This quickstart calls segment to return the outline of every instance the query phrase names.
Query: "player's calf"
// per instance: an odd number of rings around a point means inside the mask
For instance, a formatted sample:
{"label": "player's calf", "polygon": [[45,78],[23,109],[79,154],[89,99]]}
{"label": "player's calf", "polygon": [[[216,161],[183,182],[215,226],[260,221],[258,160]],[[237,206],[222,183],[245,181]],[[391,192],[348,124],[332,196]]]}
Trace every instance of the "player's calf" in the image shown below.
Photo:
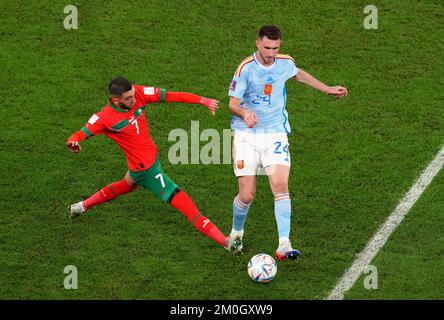
{"label": "player's calf", "polygon": [[112,200],[119,196],[135,190],[138,186],[130,185],[124,178],[117,182],[112,183],[106,186],[90,197],[83,202],[83,207],[87,210],[95,206]]}
{"label": "player's calf", "polygon": [[227,237],[223,234],[220,231],[211,221],[211,220],[202,215],[197,208],[190,197],[182,190],[178,189],[178,191],[171,200],[170,204],[175,208],[184,214],[188,220],[192,223],[195,228],[208,237],[212,239],[221,245],[225,247]]}

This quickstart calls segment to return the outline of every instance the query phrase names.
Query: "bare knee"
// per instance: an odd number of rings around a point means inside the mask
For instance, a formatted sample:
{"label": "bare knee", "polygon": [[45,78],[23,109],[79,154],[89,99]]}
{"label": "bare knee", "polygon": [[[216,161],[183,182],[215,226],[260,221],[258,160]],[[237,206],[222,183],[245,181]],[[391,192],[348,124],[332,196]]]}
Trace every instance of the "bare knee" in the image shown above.
{"label": "bare knee", "polygon": [[238,195],[238,199],[243,203],[247,205],[251,203],[253,201],[255,194],[255,190],[250,190],[246,191],[242,190],[244,191],[240,191]]}
{"label": "bare knee", "polygon": [[288,184],[289,174],[289,167],[288,167],[281,165],[273,165],[275,166],[270,166],[269,171],[269,180],[271,189],[273,194],[276,196],[276,195],[289,192]]}
{"label": "bare knee", "polygon": [[288,183],[285,181],[277,181],[279,182],[274,182],[271,187],[272,191],[275,196],[281,194],[287,193],[289,192]]}
{"label": "bare knee", "polygon": [[241,176],[243,177],[238,177],[239,191],[238,198],[242,203],[246,205],[250,204],[253,200],[256,192],[256,177],[254,176]]}
{"label": "bare knee", "polygon": [[125,176],[124,179],[128,184],[129,185],[134,188],[138,187],[137,186],[134,180],[131,176],[129,172],[130,171],[128,171]]}

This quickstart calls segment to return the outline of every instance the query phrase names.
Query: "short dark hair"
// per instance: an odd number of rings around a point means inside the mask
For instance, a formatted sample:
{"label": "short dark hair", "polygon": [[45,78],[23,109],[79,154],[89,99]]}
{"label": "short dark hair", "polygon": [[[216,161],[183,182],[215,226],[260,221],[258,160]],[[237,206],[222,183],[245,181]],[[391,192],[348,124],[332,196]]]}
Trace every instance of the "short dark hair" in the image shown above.
{"label": "short dark hair", "polygon": [[269,39],[272,40],[276,40],[281,39],[281,32],[279,28],[275,26],[271,25],[266,25],[264,26],[263,26],[259,29],[258,36],[259,39],[263,39],[265,36]]}
{"label": "short dark hair", "polygon": [[130,91],[132,89],[132,85],[130,81],[122,77],[116,77],[110,81],[109,86],[108,86],[110,94],[113,95],[119,96],[126,92]]}

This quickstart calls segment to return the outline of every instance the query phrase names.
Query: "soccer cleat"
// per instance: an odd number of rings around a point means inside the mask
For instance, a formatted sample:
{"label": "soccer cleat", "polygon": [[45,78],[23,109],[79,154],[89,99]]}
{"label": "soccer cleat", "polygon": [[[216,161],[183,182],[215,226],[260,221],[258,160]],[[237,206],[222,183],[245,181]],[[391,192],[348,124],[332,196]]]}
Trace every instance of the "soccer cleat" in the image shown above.
{"label": "soccer cleat", "polygon": [[225,248],[229,251],[235,254],[242,254],[243,244],[242,240],[243,232],[238,232],[232,231],[226,241],[226,245]]}
{"label": "soccer cleat", "polygon": [[83,203],[82,201],[71,205],[70,206],[68,209],[68,213],[70,218],[72,219],[77,217],[79,216],[86,211],[85,206],[84,208]]}
{"label": "soccer cleat", "polygon": [[286,259],[296,260],[300,255],[300,252],[297,250],[292,248],[290,243],[288,241],[288,243],[281,245],[280,245],[275,253],[276,258],[281,261],[285,260]]}

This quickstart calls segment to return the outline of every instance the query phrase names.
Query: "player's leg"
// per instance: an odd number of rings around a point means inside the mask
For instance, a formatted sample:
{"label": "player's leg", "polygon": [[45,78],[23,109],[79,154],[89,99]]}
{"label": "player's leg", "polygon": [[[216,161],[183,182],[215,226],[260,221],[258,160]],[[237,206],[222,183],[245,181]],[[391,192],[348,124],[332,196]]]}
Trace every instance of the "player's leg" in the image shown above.
{"label": "player's leg", "polygon": [[229,237],[230,238],[229,249],[236,254],[242,252],[243,246],[243,242],[244,226],[249,209],[256,192],[256,176],[259,165],[259,160],[254,147],[254,141],[251,141],[251,135],[235,132],[233,136],[232,152],[234,167],[234,172],[238,181],[238,193],[233,201],[233,219],[232,228]]}
{"label": "player's leg", "polygon": [[289,238],[290,234],[291,218],[291,202],[288,187],[288,180],[290,168],[283,165],[272,165],[267,168],[267,172],[270,172],[269,177],[270,186],[275,200],[274,206],[279,238],[279,246],[276,252],[276,256],[279,260],[283,260],[287,258],[294,259],[298,258],[299,252],[291,247],[291,243]]}
{"label": "player's leg", "polygon": [[72,205],[69,208],[69,214],[71,218],[76,217],[90,209],[95,206],[114,199],[119,196],[127,193],[137,188],[134,180],[130,176],[129,171],[122,180],[109,184],[87,199]]}
{"label": "player's leg", "polygon": [[275,255],[279,260],[283,260],[287,258],[295,259],[300,255],[299,251],[292,248],[290,240],[291,212],[291,202],[288,185],[290,169],[290,157],[288,147],[288,143],[286,135],[278,134],[272,138],[272,147],[265,151],[263,155],[263,161],[266,168],[266,172],[269,178],[271,190],[274,196],[274,207],[279,239],[279,245]]}
{"label": "player's leg", "polygon": [[159,160],[155,160],[157,161],[147,170],[140,172],[130,172],[131,175],[136,183],[141,186],[146,188],[163,201],[168,203],[181,212],[192,223],[195,228],[208,237],[225,247],[228,241],[226,236],[222,234],[218,228],[207,218],[201,214],[196,206],[190,197],[176,185],[174,181],[167,176],[162,170]]}
{"label": "player's leg", "polygon": [[230,252],[238,253],[242,252],[243,248],[243,242],[244,226],[249,209],[254,197],[256,190],[256,176],[238,176],[238,188],[239,192],[234,199],[233,204],[233,217],[232,228],[229,236],[230,240]]}

